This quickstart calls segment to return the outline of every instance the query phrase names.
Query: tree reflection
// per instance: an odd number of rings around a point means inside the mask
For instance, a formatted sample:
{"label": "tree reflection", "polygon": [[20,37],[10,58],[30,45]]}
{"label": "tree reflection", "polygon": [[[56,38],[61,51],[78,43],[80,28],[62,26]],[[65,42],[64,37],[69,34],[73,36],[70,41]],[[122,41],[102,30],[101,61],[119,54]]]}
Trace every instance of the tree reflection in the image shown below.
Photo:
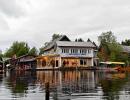
{"label": "tree reflection", "polygon": [[[117,75],[119,75],[119,76],[115,75],[117,76],[113,78],[114,77],[112,77],[108,79],[107,78],[100,80],[101,86],[103,90],[103,99],[108,100],[119,100],[120,99],[119,94],[120,96],[120,92],[128,81],[129,81],[128,78],[129,77],[123,77],[125,78],[122,77],[121,79],[120,75],[122,75],[122,73],[121,73]],[[111,75],[113,75],[112,73]]]}
{"label": "tree reflection", "polygon": [[31,82],[34,86],[35,85],[36,73],[32,72],[34,73],[30,72],[22,71],[12,71],[8,74],[10,75],[8,76],[6,84],[8,85],[6,86],[11,88],[10,89],[13,95],[17,97],[23,97],[26,93],[27,95],[28,86]]}
{"label": "tree reflection", "polygon": [[[45,83],[49,82],[49,89],[51,98],[55,99],[53,100],[58,100],[63,99],[62,97],[69,99],[74,99],[79,98],[79,99],[84,96],[84,98],[90,97],[90,98],[94,96],[96,97],[100,97],[105,100],[118,100],[120,99],[121,91],[124,91],[124,93],[129,94],[130,88],[129,89],[130,81],[130,74],[122,73],[112,73],[88,71],[80,71],[76,71],[33,71],[34,72],[28,71],[29,72],[23,71],[15,71],[9,72],[9,74],[4,79],[4,83],[8,89],[9,88],[11,91],[12,98],[13,97],[17,98],[21,97],[25,97],[29,95],[27,94],[31,94],[30,90],[37,89],[33,91],[45,94]],[[0,76],[0,85],[2,81],[4,76]]]}

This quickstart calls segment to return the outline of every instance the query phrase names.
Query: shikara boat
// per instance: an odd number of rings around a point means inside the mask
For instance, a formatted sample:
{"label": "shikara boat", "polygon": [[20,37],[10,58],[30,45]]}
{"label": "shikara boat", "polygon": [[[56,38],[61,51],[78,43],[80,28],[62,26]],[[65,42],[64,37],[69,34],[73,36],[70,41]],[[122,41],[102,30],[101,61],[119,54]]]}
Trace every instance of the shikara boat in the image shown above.
{"label": "shikara boat", "polygon": [[112,62],[109,61],[105,62],[100,62],[100,66],[99,69],[101,70],[114,71],[118,71],[122,68],[124,68],[125,63],[123,62]]}

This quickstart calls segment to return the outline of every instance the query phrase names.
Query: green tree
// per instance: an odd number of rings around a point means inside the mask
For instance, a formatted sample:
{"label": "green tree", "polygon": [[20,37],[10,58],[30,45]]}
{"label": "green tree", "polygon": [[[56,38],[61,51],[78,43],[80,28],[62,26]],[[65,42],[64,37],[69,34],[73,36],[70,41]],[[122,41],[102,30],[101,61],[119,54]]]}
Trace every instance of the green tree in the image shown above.
{"label": "green tree", "polygon": [[116,37],[114,35],[111,31],[108,32],[102,33],[98,38],[98,39],[100,43],[100,47],[101,49],[98,54],[100,59],[104,61],[110,60],[111,61],[116,61],[120,59],[118,58],[122,51],[122,48],[120,44],[116,41]]}
{"label": "green tree", "polygon": [[78,39],[76,37],[75,42],[78,42]]}
{"label": "green tree", "polygon": [[78,40],[76,37],[75,42],[83,42],[85,41],[81,38],[78,38]]}
{"label": "green tree", "polygon": [[29,54],[32,55],[37,56],[38,51],[37,51],[36,47],[34,47],[30,49]]}
{"label": "green tree", "polygon": [[63,35],[57,34],[53,34],[52,37],[52,41],[62,36]]}
{"label": "green tree", "polygon": [[123,50],[121,46],[121,45],[116,42],[112,42],[114,43],[108,43],[108,48],[110,52],[110,60],[113,61],[119,61],[120,60],[118,56],[121,55],[122,50]]}
{"label": "green tree", "polygon": [[2,50],[0,53],[0,61],[2,61],[2,56],[3,58]]}
{"label": "green tree", "polygon": [[39,55],[43,54],[44,47],[40,47],[42,48],[39,48]]}
{"label": "green tree", "polygon": [[123,40],[121,44],[123,45],[130,46],[130,39],[126,39],[124,42]]}
{"label": "green tree", "polygon": [[13,43],[9,49],[7,49],[4,55],[7,57],[13,57],[11,56],[16,55],[18,57],[26,54],[29,53],[29,49],[30,49],[27,43],[25,42],[20,42],[17,41],[13,42]]}
{"label": "green tree", "polygon": [[106,43],[111,43],[116,42],[116,38],[111,31],[107,31],[109,32],[103,32],[98,38],[98,39],[101,44]]}
{"label": "green tree", "polygon": [[3,57],[2,51],[0,54],[0,57]]}

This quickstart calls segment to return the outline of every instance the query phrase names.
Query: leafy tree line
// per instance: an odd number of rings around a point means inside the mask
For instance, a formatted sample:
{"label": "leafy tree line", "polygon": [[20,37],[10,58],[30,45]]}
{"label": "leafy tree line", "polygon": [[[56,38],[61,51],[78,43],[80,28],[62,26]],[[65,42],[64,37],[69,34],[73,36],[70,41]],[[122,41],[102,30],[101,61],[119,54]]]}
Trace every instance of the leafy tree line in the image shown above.
{"label": "leafy tree line", "polygon": [[130,46],[130,39],[126,39],[124,42],[123,40],[121,44],[123,45]]}
{"label": "leafy tree line", "polygon": [[8,48],[4,54],[5,57],[13,57],[15,54],[17,58],[18,57],[26,54],[33,55],[37,55],[38,51],[37,51],[36,47],[31,48],[27,45],[29,44],[25,42],[20,42],[17,41],[13,42],[13,43],[9,48],[9,50]]}
{"label": "leafy tree line", "polygon": [[[130,39],[126,39],[126,40],[121,42],[121,44],[117,42],[116,38],[112,32],[110,31],[108,32],[103,32],[99,37],[98,35],[98,40],[100,44],[99,48],[98,57],[99,57],[101,61],[121,61],[130,62],[129,56],[125,54],[121,53],[122,51],[123,53],[123,49],[121,45],[123,45],[130,46]],[[15,41],[6,51],[4,54],[0,54],[0,57],[4,57],[3,56],[7,57],[11,57],[15,55],[18,57],[26,54],[34,55],[38,55],[38,51],[36,47],[34,47],[30,48],[26,42],[21,42]],[[52,37],[51,41],[52,41],[62,36],[63,35],[57,34],[53,34]],[[77,38],[76,37],[75,42],[83,42],[85,41],[81,38]],[[41,55],[44,48],[42,46],[41,48],[39,48],[40,53]],[[86,40],[89,42],[90,40],[91,39]],[[47,45],[47,43],[44,44]]]}

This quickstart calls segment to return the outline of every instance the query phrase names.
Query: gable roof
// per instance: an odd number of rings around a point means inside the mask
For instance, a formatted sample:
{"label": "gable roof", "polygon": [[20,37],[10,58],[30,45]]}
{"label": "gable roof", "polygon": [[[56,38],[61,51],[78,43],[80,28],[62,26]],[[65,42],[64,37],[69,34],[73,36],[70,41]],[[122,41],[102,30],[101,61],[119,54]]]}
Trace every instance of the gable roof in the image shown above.
{"label": "gable roof", "polygon": [[95,48],[96,46],[91,42],[78,42],[70,41],[72,42],[68,41],[70,42],[66,41],[58,41],[56,42],[57,46],[64,46],[65,47],[66,46],[71,47],[75,46],[73,47],[91,47]]}

